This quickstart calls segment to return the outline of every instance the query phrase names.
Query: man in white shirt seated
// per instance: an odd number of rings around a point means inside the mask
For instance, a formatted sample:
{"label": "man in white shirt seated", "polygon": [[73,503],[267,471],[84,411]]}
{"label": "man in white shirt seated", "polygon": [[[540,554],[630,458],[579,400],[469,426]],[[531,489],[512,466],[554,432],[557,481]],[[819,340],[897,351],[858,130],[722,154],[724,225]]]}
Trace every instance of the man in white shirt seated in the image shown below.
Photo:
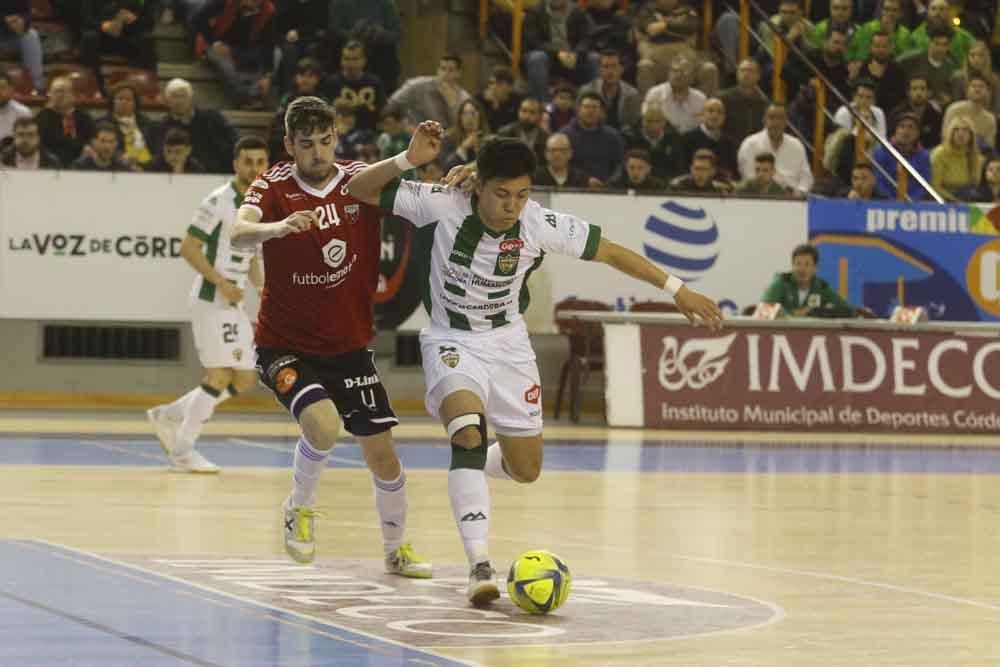
{"label": "man in white shirt seated", "polygon": [[764,129],[745,138],[738,151],[738,160],[741,178],[745,180],[755,177],[755,157],[762,153],[770,153],[774,155],[776,172],[775,181],[790,188],[803,195],[808,193],[813,184],[813,177],[805,148],[800,140],[786,133],[787,119],[785,105],[773,102],[765,112]]}
{"label": "man in white shirt seated", "polygon": [[652,106],[661,106],[669,122],[680,135],[696,128],[700,125],[701,114],[707,98],[704,93],[690,86],[692,64],[686,57],[678,56],[671,62],[669,81],[652,87],[647,93],[643,103],[643,111]]}
{"label": "man in white shirt seated", "polygon": [[[875,83],[868,78],[861,78],[854,82],[854,93],[851,106],[869,125],[873,127],[878,135],[884,138],[887,132],[886,116],[882,108],[875,105]],[[856,118],[844,104],[835,113],[834,120],[837,125],[856,134]]]}

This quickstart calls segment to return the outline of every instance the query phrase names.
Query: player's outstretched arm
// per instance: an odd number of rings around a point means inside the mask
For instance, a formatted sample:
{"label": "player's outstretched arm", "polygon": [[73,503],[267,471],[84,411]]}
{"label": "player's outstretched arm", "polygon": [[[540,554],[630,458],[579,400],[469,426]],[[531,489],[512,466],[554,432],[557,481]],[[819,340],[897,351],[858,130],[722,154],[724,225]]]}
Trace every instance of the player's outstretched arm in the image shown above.
{"label": "player's outstretched arm", "polygon": [[673,295],[673,299],[679,310],[694,325],[700,320],[712,329],[722,328],[721,312],[715,302],[703,295],[686,287],[680,279],[668,275],[645,258],[630,250],[602,237],[593,260],[602,262],[632,277],[664,290]]}
{"label": "player's outstretched arm", "polygon": [[281,221],[275,222],[260,222],[260,214],[256,208],[245,206],[239,209],[231,234],[231,241],[234,245],[245,246],[254,245],[275,238],[280,238],[290,234],[305,231],[314,226],[318,226],[318,220],[315,213],[311,211],[297,211]]}
{"label": "player's outstretched arm", "polygon": [[434,160],[440,152],[443,133],[442,125],[434,121],[424,121],[417,126],[407,150],[394,157],[373,164],[363,169],[351,178],[347,185],[348,193],[355,198],[372,205],[378,205],[381,192],[385,186],[405,172]]}

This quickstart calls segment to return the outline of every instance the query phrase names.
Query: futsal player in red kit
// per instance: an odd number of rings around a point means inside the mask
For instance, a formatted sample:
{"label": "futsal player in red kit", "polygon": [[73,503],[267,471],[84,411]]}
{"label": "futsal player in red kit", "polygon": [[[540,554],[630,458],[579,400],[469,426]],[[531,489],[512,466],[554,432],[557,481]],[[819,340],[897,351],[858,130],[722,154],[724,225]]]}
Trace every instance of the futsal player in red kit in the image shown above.
{"label": "futsal player in red kit", "polygon": [[[390,429],[398,423],[368,347],[374,335],[372,301],[377,288],[380,251],[380,210],[347,194],[346,185],[365,163],[334,160],[337,138],[332,107],[317,97],[300,97],[288,107],[285,117],[285,148],[294,161],[279,163],[253,181],[246,193],[231,237],[235,246],[263,243],[265,282],[256,332],[257,370],[261,379],[299,423],[301,436],[294,452],[292,492],[284,503],[284,540],[287,553],[297,562],[310,563],[315,555],[313,507],[316,487],[338,433],[340,415],[347,431],[356,436],[371,473],[384,542],[386,571],[410,577],[431,577],[431,564],[421,559],[403,539],[406,519],[406,478],[394,449]],[[440,140],[437,124],[424,124],[411,142],[416,154],[430,151]]]}

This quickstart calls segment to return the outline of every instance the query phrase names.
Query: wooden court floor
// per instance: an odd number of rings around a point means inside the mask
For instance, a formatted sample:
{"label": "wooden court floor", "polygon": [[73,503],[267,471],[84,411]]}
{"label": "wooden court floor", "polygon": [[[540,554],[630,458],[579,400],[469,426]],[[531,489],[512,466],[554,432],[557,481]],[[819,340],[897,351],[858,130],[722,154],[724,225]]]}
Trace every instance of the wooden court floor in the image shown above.
{"label": "wooden court floor", "polygon": [[437,566],[438,579],[420,583],[382,575],[370,479],[352,442],[339,446],[320,486],[317,563],[307,568],[285,560],[280,541],[279,505],[288,493],[293,432],[284,421],[225,418],[210,425],[202,450],[225,467],[217,477],[168,474],[144,421],[132,415],[0,413],[0,665],[549,665],[746,665],[761,666],[900,665],[913,666],[1000,665],[1000,441],[978,439],[947,442],[925,438],[733,435],[551,428],[544,474],[532,486],[492,482],[491,551],[499,571],[524,549],[545,548],[562,555],[574,573],[574,588],[565,607],[547,618],[521,614],[504,598],[489,612],[469,611],[462,595],[464,560],[448,503],[446,480],[448,449],[435,424],[417,422],[397,428],[396,437],[408,475],[410,540]]}

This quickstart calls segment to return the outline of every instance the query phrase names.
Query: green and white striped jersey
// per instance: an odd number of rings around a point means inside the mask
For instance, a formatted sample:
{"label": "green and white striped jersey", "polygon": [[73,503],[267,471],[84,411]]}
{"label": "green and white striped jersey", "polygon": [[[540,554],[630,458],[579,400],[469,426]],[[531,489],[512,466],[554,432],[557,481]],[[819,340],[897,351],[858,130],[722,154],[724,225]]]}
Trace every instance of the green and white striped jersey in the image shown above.
{"label": "green and white striped jersey", "polygon": [[[232,245],[230,239],[237,212],[243,201],[243,193],[237,191],[233,180],[211,192],[199,205],[188,228],[189,233],[204,242],[204,252],[208,261],[224,277],[241,289],[246,288],[251,261],[257,250],[236,249]],[[191,298],[224,305],[229,305],[213,284],[198,274],[191,291]]]}
{"label": "green and white striped jersey", "polygon": [[509,231],[497,233],[487,228],[477,215],[475,198],[444,186],[403,180],[387,185],[381,196],[382,207],[418,226],[414,257],[427,270],[423,276],[424,303],[434,327],[476,331],[485,331],[521,321],[530,299],[526,283],[528,277],[541,263],[546,253],[551,252],[589,260],[595,256],[601,236],[600,227],[589,224],[573,216],[543,208],[536,202],[529,199],[518,222]]}

